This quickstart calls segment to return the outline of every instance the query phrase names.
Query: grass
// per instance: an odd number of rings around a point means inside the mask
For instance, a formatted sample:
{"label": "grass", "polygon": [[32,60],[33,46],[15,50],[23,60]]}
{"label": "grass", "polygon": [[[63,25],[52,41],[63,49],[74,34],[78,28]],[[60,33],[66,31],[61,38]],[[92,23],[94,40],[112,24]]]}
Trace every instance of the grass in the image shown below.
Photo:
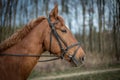
{"label": "grass", "polygon": [[[61,71],[57,70],[59,71],[47,72],[43,72],[41,73],[38,71],[33,70],[33,71],[29,78],[30,79],[38,77],[43,77],[52,75],[55,76],[57,75],[70,73],[79,72],[89,71],[96,70],[107,69],[116,68],[120,68],[120,64],[109,64],[108,66],[104,65],[99,66],[95,67],[97,66],[92,67],[88,67],[90,68],[84,66],[80,67],[75,67],[77,68],[73,67],[75,68],[70,68],[63,70],[65,71]],[[77,80],[81,79],[79,80],[98,80],[97,77],[103,76],[103,79],[105,74],[105,79],[108,80],[113,80],[111,79],[106,79],[106,77],[112,77],[107,75],[112,75],[112,76],[117,78],[118,74],[120,75],[120,72],[112,72],[110,73],[96,74],[92,75],[94,74],[85,76],[85,79],[84,78],[84,76],[79,77],[78,75],[78,77],[74,77],[69,79],[70,78],[66,79],[63,79],[63,78],[59,80],[74,80],[72,79]],[[116,73],[116,75],[115,75],[111,73]],[[120,80],[120,77],[118,77],[119,78]],[[91,78],[93,79],[90,79]]]}
{"label": "grass", "polygon": [[103,74],[100,73],[96,74],[86,75],[74,77],[67,78],[55,79],[56,80],[120,80],[120,71],[115,71],[117,72],[111,72],[101,73]]}

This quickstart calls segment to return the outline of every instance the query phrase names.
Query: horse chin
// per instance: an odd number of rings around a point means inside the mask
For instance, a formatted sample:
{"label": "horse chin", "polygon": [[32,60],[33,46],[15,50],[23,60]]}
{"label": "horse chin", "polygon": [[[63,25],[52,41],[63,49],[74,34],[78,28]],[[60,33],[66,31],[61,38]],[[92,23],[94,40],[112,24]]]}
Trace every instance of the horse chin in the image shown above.
{"label": "horse chin", "polygon": [[79,67],[83,65],[84,63],[80,61],[81,62],[76,63],[73,61],[70,62],[72,68],[73,67]]}
{"label": "horse chin", "polygon": [[71,62],[71,67],[78,67],[75,63]]}

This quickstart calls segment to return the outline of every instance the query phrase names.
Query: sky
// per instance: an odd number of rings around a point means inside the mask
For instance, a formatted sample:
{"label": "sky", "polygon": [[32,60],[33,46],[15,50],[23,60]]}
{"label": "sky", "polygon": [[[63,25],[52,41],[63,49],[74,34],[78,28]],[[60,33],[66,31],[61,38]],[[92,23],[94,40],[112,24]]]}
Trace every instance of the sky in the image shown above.
{"label": "sky", "polygon": [[[62,13],[62,9],[61,0],[49,0],[48,6],[48,10],[49,14],[50,12],[53,8],[54,6],[54,2],[57,2],[58,4],[59,11],[59,15],[63,17],[67,26],[69,26],[69,22],[70,22],[72,27],[71,29],[73,33],[80,32],[78,33],[82,33],[83,25],[83,21],[82,6],[79,4],[77,4],[78,0],[74,0],[74,3],[73,0],[69,0],[68,4],[67,4],[69,9],[69,13],[67,14],[63,12]],[[25,12],[21,13],[20,8],[21,3],[22,5],[28,5],[27,8],[28,12],[29,10],[28,14],[29,18],[27,20],[25,19],[27,18],[23,19],[23,24],[26,24],[31,20],[36,18],[35,13],[36,15],[35,11],[36,13],[35,9],[36,11],[35,6],[35,4],[30,2],[30,0],[19,0],[17,10],[16,24],[18,25],[22,23],[20,23],[20,19],[21,17],[25,17],[27,16],[23,13]],[[98,27],[98,11],[96,5],[96,4],[93,5],[94,9],[93,20],[93,25],[96,29],[97,31],[99,30]],[[43,0],[38,0],[38,15],[41,16],[45,16],[47,17],[47,15],[46,15],[44,9],[45,11],[45,4],[40,4],[43,3]],[[89,18],[88,9],[86,9],[85,20],[86,18],[85,22],[86,26],[86,32],[89,33]],[[105,11],[106,9],[105,14],[105,16],[108,17],[108,11],[109,11],[106,7]],[[76,20],[75,12],[77,10],[77,18]],[[77,8],[75,8],[74,5],[77,5]],[[105,18],[107,22],[107,20],[109,18]],[[73,6],[71,6],[72,4]],[[27,4],[26,3],[27,1]]]}

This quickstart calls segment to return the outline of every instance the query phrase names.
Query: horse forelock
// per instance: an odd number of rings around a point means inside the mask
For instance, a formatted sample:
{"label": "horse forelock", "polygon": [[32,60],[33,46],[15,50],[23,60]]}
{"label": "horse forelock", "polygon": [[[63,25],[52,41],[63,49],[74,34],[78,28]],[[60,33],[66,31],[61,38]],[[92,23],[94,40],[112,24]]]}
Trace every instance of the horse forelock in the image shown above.
{"label": "horse forelock", "polygon": [[37,19],[33,20],[32,20],[22,28],[14,33],[14,34],[7,39],[1,43],[0,44],[0,52],[2,52],[12,46],[21,41],[32,29],[38,25],[41,21],[45,19],[45,17],[38,17]]}

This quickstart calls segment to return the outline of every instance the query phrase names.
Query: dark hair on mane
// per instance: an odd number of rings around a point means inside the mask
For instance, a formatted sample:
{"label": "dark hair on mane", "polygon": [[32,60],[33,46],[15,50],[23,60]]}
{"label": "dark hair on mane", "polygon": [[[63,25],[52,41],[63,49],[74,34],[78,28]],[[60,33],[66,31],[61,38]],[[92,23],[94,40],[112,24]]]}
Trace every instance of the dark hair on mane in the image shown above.
{"label": "dark hair on mane", "polygon": [[10,37],[4,41],[0,44],[0,52],[1,52],[14,45],[23,39],[28,33],[42,21],[47,18],[43,17],[39,17],[36,19],[31,21],[27,24],[21,29],[17,31]]}

